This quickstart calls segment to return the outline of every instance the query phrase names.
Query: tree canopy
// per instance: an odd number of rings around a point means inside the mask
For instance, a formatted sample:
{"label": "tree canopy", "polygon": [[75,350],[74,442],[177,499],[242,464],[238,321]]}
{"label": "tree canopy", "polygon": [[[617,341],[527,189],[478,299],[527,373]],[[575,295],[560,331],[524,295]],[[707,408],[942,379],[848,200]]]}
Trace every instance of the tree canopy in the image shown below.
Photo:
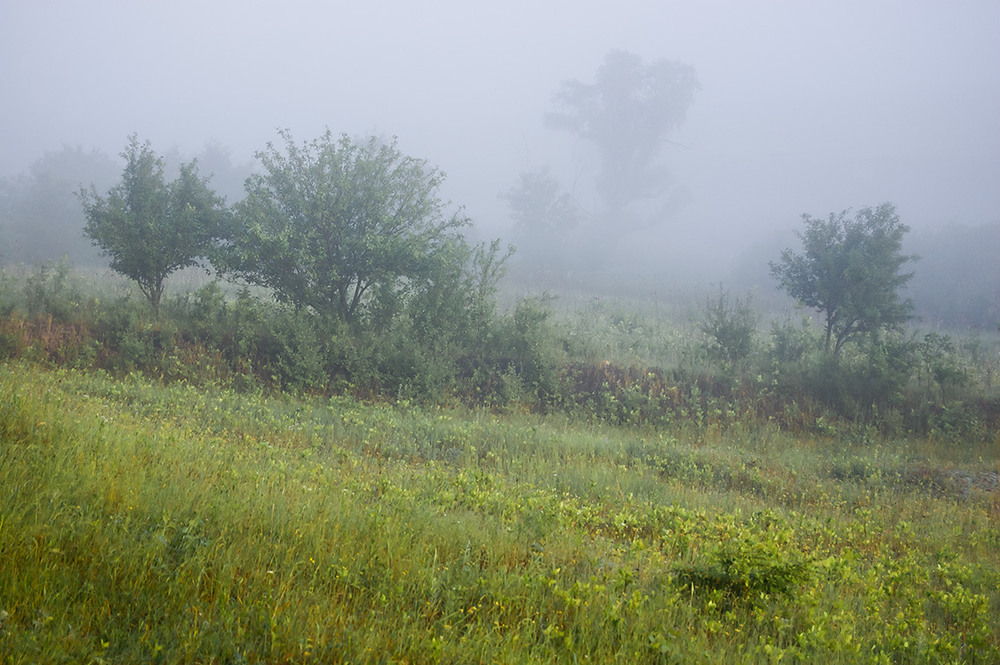
{"label": "tree canopy", "polygon": [[122,156],[126,162],[120,181],[102,198],[93,187],[79,192],[87,222],[83,232],[110,258],[112,269],[136,282],[158,315],[165,279],[176,270],[195,265],[210,252],[221,231],[226,214],[225,202],[210,189],[207,178],[199,176],[196,160],[182,164],[176,179],[168,184],[164,178],[164,160],[153,151],[149,142],[141,142],[133,133]]}
{"label": "tree canopy", "polygon": [[770,262],[771,274],[788,294],[803,304],[825,314],[825,350],[838,355],[845,343],[852,339],[902,325],[911,317],[913,306],[909,299],[901,300],[898,292],[914,274],[900,272],[902,265],[917,258],[902,254],[902,239],[909,228],[901,222],[892,203],[885,203],[875,208],[863,208],[851,219],[846,211],[822,219],[803,214],[804,230],[797,233],[803,244],[802,254],[784,249],[778,262]]}
{"label": "tree canopy", "polygon": [[309,307],[324,316],[349,322],[355,320],[369,292],[393,290],[434,270],[436,257],[468,222],[459,212],[446,214],[446,204],[436,196],[444,174],[424,161],[403,155],[395,143],[372,138],[360,143],[342,134],[338,139],[328,130],[317,139],[299,144],[287,130],[279,132],[283,145],[270,144],[256,155],[262,169],[246,180],[246,197],[237,208],[239,224],[230,239],[229,271],[251,283],[272,289],[278,298],[301,307]]}

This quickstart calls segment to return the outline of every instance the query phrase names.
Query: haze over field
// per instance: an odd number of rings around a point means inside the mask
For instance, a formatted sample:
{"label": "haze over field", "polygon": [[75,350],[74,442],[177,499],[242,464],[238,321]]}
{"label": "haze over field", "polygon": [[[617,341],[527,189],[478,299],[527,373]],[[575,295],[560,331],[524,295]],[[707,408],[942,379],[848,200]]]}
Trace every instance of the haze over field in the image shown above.
{"label": "haze over field", "polygon": [[683,123],[661,153],[682,204],[671,216],[624,245],[649,265],[683,256],[710,256],[724,262],[776,231],[796,227],[801,212],[815,215],[892,201],[915,232],[949,223],[978,225],[1000,221],[1000,39],[1000,3],[989,0],[962,2],[616,2],[364,2],[193,2],[145,3],[0,0],[0,176],[16,176],[45,152],[78,145],[116,155],[134,131],[158,150],[195,155],[211,140],[231,149],[234,161],[244,163],[284,126],[300,141],[316,137],[328,126],[334,133],[397,135],[403,152],[430,160],[448,174],[444,195],[465,207],[484,235],[506,234],[512,223],[500,193],[510,189],[521,172],[547,165],[585,205],[595,166],[585,142],[542,125],[559,85],[568,79],[591,82],[608,52],[622,48],[650,62],[663,58],[692,66],[701,85]]}

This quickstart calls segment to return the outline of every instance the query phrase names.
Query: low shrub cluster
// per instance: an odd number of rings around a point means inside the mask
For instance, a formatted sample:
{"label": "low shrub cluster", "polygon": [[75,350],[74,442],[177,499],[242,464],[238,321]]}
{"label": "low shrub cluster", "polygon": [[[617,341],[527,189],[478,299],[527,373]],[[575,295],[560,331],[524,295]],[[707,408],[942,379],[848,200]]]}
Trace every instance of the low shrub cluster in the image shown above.
{"label": "low shrub cluster", "polygon": [[354,324],[328,319],[245,288],[230,293],[217,280],[164,301],[159,316],[152,315],[147,304],[128,290],[101,294],[71,277],[69,264],[46,265],[17,280],[9,275],[0,287],[0,354],[7,358],[22,357],[41,362],[106,370],[120,376],[136,370],[169,380],[220,381],[244,387],[260,384],[271,389],[312,392],[347,392],[366,397],[397,397],[439,402],[453,400],[492,406],[525,405],[542,408],[556,400],[560,349],[551,328],[550,311],[544,299],[524,298],[506,315],[494,311],[491,284],[477,290],[476,285],[458,282],[471,276],[460,275],[440,289],[426,288],[393,305],[385,303]]}
{"label": "low shrub cluster", "polygon": [[0,289],[0,354],[73,367],[102,369],[121,375],[137,370],[172,381],[218,382],[244,389],[259,385],[269,389],[449,403],[544,412],[558,410],[597,420],[635,426],[663,426],[682,421],[699,430],[728,426],[748,418],[775,422],[795,431],[838,427],[850,435],[879,436],[913,433],[951,441],[988,439],[1000,426],[997,359],[989,343],[973,338],[961,341],[939,332],[884,333],[845,346],[837,356],[824,352],[822,334],[808,319],[773,321],[766,336],[759,332],[749,298],[730,300],[725,291],[709,301],[689,330],[636,312],[626,313],[599,304],[577,315],[560,311],[552,297],[524,297],[505,311],[495,309],[496,274],[486,279],[470,269],[427,284],[402,298],[385,297],[352,324],[274,300],[266,293],[212,281],[165,300],[159,317],[153,316],[144,302],[126,289],[105,294],[87,285],[65,264],[43,266],[21,277],[6,275]]}

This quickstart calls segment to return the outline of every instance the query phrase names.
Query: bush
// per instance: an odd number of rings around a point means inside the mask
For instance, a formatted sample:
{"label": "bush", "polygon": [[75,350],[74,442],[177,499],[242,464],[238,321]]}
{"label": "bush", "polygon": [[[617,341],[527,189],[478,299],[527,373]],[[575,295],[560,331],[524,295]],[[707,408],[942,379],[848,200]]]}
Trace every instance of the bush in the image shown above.
{"label": "bush", "polygon": [[969,375],[957,355],[955,346],[950,336],[932,332],[924,335],[921,341],[915,345],[915,353],[920,366],[921,379],[926,391],[926,399],[939,404],[943,403],[962,387],[969,383]]}
{"label": "bush", "polygon": [[[0,280],[0,358],[20,358],[81,368],[107,369],[119,375],[138,370],[167,380],[218,381],[237,387],[353,393],[365,397],[401,397],[423,402],[456,402],[500,408],[561,409],[592,419],[633,426],[692,424],[701,432],[752,417],[818,433],[858,432],[857,441],[910,432],[953,441],[982,438],[1000,419],[990,388],[997,351],[977,338],[962,346],[938,332],[908,337],[893,333],[846,345],[840,355],[823,353],[821,340],[808,318],[772,322],[768,350],[752,356],[753,314],[746,300],[731,301],[724,290],[707,302],[700,335],[673,327],[668,335],[637,312],[594,317],[582,328],[570,321],[562,334],[549,297],[525,298],[504,315],[494,311],[495,283],[503,262],[494,245],[475,248],[456,243],[453,256],[424,280],[398,286],[351,324],[322,318],[309,308],[297,308],[242,289],[233,294],[217,281],[165,301],[161,318],[155,321],[141,299],[128,295],[99,299],[87,293],[66,263],[43,266],[16,279],[5,273]],[[738,371],[710,372],[690,359],[708,356]],[[761,366],[750,373],[752,359]]]}
{"label": "bush", "polygon": [[29,316],[51,315],[55,321],[69,321],[80,312],[83,298],[76,284],[70,280],[72,265],[65,259],[57,263],[49,262],[43,263],[27,277],[23,290],[23,309]]}
{"label": "bush", "polygon": [[333,332],[325,330],[318,317],[311,311],[255,297],[245,288],[241,289],[234,300],[228,302],[218,284],[212,281],[191,296],[176,300],[169,309],[186,322],[193,341],[218,351],[228,364],[231,372],[238,374],[252,374],[274,387],[294,389],[322,389],[329,383],[331,345],[336,336]]}
{"label": "bush", "polygon": [[790,319],[780,322],[776,320],[772,322],[770,338],[771,339],[770,354],[773,360],[778,363],[788,365],[802,362],[805,356],[820,349],[820,341],[814,332],[809,317],[803,317],[796,326]]}
{"label": "bush", "polygon": [[563,354],[551,323],[551,298],[544,296],[539,298],[524,298],[517,303],[513,313],[499,320],[487,337],[485,352],[481,358],[474,360],[474,364],[481,368],[488,368],[490,375],[501,388],[497,392],[497,396],[503,395],[505,403],[515,398],[516,388],[523,389],[524,395],[516,399],[545,410],[554,404],[560,393],[558,369],[564,362]]}
{"label": "bush", "polygon": [[806,583],[811,575],[811,568],[807,558],[787,543],[791,531],[786,529],[773,533],[756,534],[748,530],[727,539],[698,556],[694,563],[677,565],[674,569],[675,581],[701,595],[706,595],[723,610],[741,603],[755,603],[775,595],[792,597],[796,587]]}
{"label": "bush", "polygon": [[985,440],[987,432],[974,408],[960,401],[950,401],[932,408],[927,419],[927,430],[932,438],[952,442]]}
{"label": "bush", "polygon": [[155,332],[147,314],[148,308],[128,295],[117,299],[106,301],[98,311],[93,326],[93,334],[102,349],[96,361],[99,367],[118,373],[125,373],[139,369],[146,369],[152,366],[157,345],[162,349],[164,341],[162,328]]}
{"label": "bush", "polygon": [[743,300],[736,298],[731,304],[729,294],[720,287],[717,298],[706,300],[699,329],[707,337],[706,348],[709,357],[724,364],[731,369],[748,358],[752,352],[757,323],[757,316],[750,304],[750,295]]}

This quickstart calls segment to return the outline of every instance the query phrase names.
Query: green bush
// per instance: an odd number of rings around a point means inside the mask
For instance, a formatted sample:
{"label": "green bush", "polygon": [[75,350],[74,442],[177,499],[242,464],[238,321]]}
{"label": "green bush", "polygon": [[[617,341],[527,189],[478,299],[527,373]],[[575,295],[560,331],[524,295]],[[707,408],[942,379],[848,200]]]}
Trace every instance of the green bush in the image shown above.
{"label": "green bush", "polygon": [[162,327],[157,330],[149,319],[147,306],[127,295],[121,298],[105,301],[97,312],[93,325],[93,330],[95,338],[101,346],[101,352],[97,362],[100,367],[118,373],[127,373],[131,371],[150,368],[153,364],[158,345],[162,351],[164,340]]}
{"label": "green bush", "polygon": [[302,389],[322,389],[328,384],[330,372],[330,349],[336,334],[326,329],[317,316],[308,310],[253,296],[246,288],[241,289],[233,300],[228,302],[219,284],[213,281],[192,294],[172,301],[166,310],[185,323],[193,342],[218,351],[228,364],[230,373],[251,374],[277,388]]}
{"label": "green bush", "polygon": [[26,277],[23,289],[23,309],[29,316],[50,315],[57,321],[68,321],[80,312],[83,298],[75,281],[71,279],[72,265],[65,259],[57,263],[47,262],[42,264]]}
{"label": "green bush", "polygon": [[157,321],[133,292],[99,296],[66,262],[0,277],[0,356],[75,367],[107,369],[118,376],[137,371],[168,380],[221,383],[235,387],[334,393],[347,391],[362,396],[547,411],[560,409],[583,418],[629,426],[694,427],[699,435],[753,418],[858,442],[910,432],[952,441],[983,438],[999,418],[994,412],[995,347],[977,338],[962,345],[942,333],[885,334],[846,344],[839,355],[823,353],[821,337],[808,318],[779,320],[771,323],[769,344],[753,353],[753,313],[747,301],[732,301],[723,290],[706,304],[699,331],[620,304],[592,301],[570,314],[556,310],[549,296],[523,298],[508,312],[495,311],[496,282],[505,262],[496,245],[474,247],[457,242],[429,274],[379,294],[351,324],[322,317],[311,309],[274,301],[267,292],[233,288],[216,280],[165,301]]}
{"label": "green bush", "polygon": [[811,570],[807,557],[788,544],[788,533],[756,535],[748,531],[735,537],[731,537],[701,553],[693,563],[676,565],[674,569],[675,581],[682,586],[691,588],[694,593],[707,596],[722,610],[743,603],[755,604],[776,595],[792,598],[796,588],[809,581]]}
{"label": "green bush", "polygon": [[561,391],[558,370],[566,360],[551,323],[551,299],[546,297],[520,299],[512,313],[500,319],[487,337],[482,356],[473,360],[473,366],[486,371],[479,374],[491,376],[490,381],[501,387],[494,397],[503,397],[503,402],[520,401],[544,410],[550,408],[558,399]]}
{"label": "green bush", "polygon": [[803,317],[796,326],[790,319],[773,321],[771,328],[770,356],[775,362],[786,365],[800,363],[807,354],[820,350],[820,341],[813,329],[809,317]]}
{"label": "green bush", "polygon": [[927,430],[932,438],[951,442],[974,441],[985,440],[987,431],[973,407],[961,401],[956,400],[944,403],[931,409],[927,418]]}
{"label": "green bush", "polygon": [[753,349],[757,323],[757,316],[750,303],[750,295],[743,299],[737,298],[730,303],[730,295],[720,285],[718,295],[715,299],[708,299],[703,307],[700,329],[707,339],[705,346],[709,357],[723,364],[730,369],[747,360]]}

